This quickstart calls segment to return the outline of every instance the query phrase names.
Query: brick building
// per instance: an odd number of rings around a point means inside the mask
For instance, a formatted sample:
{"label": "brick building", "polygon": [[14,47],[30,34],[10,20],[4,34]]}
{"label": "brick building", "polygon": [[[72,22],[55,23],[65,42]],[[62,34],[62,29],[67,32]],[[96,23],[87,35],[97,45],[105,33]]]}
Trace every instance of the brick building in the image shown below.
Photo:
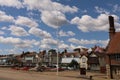
{"label": "brick building", "polygon": [[114,23],[114,18],[111,16],[109,16],[109,25],[110,23],[109,34],[110,40],[108,44],[106,54],[107,54],[106,58],[107,56],[107,63],[106,67],[107,71],[107,75],[109,78],[118,79],[120,78],[119,75],[120,77],[120,32],[116,32],[115,30]]}

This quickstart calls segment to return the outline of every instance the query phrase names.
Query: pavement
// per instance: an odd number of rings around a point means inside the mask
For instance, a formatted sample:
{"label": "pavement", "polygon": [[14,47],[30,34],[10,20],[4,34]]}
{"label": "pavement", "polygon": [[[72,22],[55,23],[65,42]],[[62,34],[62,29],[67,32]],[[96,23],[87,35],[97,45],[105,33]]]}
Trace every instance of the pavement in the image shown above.
{"label": "pavement", "polygon": [[85,75],[80,75],[80,74],[79,70],[71,71],[64,71],[58,72],[58,74],[57,76],[57,72],[40,72],[28,71],[14,70],[13,70],[9,68],[0,68],[0,80],[90,80],[90,76],[92,76],[92,80],[110,80],[108,79],[107,79],[106,74],[102,74],[98,72],[94,71],[96,72],[87,72],[87,74]]}

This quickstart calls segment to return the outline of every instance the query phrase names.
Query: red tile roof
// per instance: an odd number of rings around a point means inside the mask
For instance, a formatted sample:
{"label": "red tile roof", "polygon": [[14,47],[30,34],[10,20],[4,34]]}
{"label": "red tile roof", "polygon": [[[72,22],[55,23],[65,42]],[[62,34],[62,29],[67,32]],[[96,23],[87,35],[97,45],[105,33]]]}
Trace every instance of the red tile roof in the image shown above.
{"label": "red tile roof", "polygon": [[120,54],[120,32],[116,32],[109,42],[107,49],[107,54]]}

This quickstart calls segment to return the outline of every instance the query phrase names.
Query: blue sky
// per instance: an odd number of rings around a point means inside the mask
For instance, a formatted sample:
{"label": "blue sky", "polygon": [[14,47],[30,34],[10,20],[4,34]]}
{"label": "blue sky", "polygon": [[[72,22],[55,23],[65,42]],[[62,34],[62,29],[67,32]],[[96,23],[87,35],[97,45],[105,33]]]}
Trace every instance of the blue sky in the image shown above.
{"label": "blue sky", "polygon": [[81,47],[85,47],[88,48],[93,47],[97,45],[105,48],[108,43],[109,39],[108,28],[109,30],[108,17],[110,15],[114,16],[115,20],[115,23],[116,31],[120,31],[120,23],[119,19],[120,13],[120,5],[119,0],[0,0],[0,54],[15,54],[20,53],[23,51],[34,51],[38,52],[40,50],[46,50],[59,48],[60,51],[64,51],[62,50],[67,49],[71,51],[75,48]]}

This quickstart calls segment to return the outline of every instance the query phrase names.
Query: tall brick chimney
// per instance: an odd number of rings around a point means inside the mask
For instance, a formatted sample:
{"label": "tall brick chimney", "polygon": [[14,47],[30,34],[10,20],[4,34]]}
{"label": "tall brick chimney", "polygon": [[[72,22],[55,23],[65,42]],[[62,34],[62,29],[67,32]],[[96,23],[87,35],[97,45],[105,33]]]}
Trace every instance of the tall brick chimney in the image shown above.
{"label": "tall brick chimney", "polygon": [[109,35],[110,39],[114,36],[115,32],[114,21],[114,17],[110,16],[109,17],[109,27],[110,25],[109,30]]}

